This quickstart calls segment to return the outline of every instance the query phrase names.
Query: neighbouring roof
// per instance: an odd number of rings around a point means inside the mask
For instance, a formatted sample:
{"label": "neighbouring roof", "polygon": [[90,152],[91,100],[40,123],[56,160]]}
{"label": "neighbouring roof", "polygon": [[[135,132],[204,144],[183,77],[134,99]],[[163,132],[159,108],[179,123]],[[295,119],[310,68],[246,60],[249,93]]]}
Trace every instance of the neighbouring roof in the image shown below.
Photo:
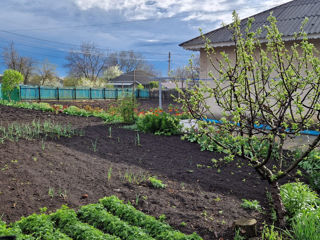
{"label": "neighbouring roof", "polygon": [[111,83],[118,84],[118,85],[124,83],[133,83],[134,81],[143,85],[149,84],[151,80],[152,81],[155,81],[155,76],[142,70],[136,70],[120,75],[120,76],[110,80],[109,82]]}
{"label": "neighbouring roof", "polygon": [[[279,30],[283,35],[283,39],[286,41],[293,40],[294,33],[299,32],[301,24],[306,17],[310,18],[308,22],[304,27],[304,31],[308,34],[309,38],[320,38],[320,0],[295,0],[267,10],[252,16],[255,20],[251,27],[253,31],[268,24],[267,19],[271,12],[276,17]],[[232,34],[227,26],[222,27],[207,33],[205,35],[211,42],[212,46],[216,47],[231,46],[235,44],[232,41]],[[198,50],[204,47],[204,39],[200,36],[180,44],[179,46],[189,50]],[[248,18],[241,20],[241,29],[245,29],[248,19]],[[267,32],[262,28],[261,38],[265,38]]]}

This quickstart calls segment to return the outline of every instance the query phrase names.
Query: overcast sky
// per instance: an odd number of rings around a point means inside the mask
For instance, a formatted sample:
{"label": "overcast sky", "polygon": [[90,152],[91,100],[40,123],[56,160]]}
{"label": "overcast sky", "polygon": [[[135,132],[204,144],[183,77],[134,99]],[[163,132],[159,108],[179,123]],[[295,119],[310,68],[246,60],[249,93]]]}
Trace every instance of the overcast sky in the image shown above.
{"label": "overcast sky", "polygon": [[[109,52],[125,50],[133,50],[142,54],[147,61],[154,65],[157,70],[161,71],[163,76],[166,74],[168,62],[168,52],[171,51],[173,68],[187,64],[189,58],[192,52],[183,50],[178,44],[198,36],[200,27],[205,33],[221,26],[222,22],[227,23],[231,21],[232,10],[237,10],[241,18],[247,17],[288,1],[289,0],[268,0],[264,1],[254,0],[150,0],[22,0],[1,0],[0,15],[0,48],[6,47],[13,41],[20,55],[33,57],[38,62],[47,59],[57,65],[58,72],[62,76],[67,75],[67,69],[63,68],[65,56],[71,48],[76,49],[84,42],[93,42],[100,48]],[[0,74],[5,69],[1,61]]]}

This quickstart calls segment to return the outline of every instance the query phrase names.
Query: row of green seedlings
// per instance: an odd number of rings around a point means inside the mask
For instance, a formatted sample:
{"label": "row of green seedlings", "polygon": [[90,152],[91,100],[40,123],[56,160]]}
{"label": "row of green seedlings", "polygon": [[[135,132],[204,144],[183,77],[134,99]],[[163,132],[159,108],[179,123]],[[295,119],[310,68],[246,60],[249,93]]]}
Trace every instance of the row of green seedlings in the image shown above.
{"label": "row of green seedlings", "polygon": [[115,195],[110,197],[106,197],[98,201],[102,204],[105,209],[112,214],[131,225],[142,228],[147,234],[155,239],[160,240],[198,240],[203,239],[195,233],[188,235],[182,233],[174,229],[169,225],[165,223],[160,221],[155,218],[135,209],[132,205],[128,204],[124,204],[122,200],[118,199]]}
{"label": "row of green seedlings", "polygon": [[10,124],[6,127],[4,126],[0,126],[0,143],[4,143],[7,140],[15,142],[19,141],[21,139],[25,139],[27,140],[52,138],[69,137],[76,135],[84,136],[83,130],[79,130],[73,129],[71,125],[61,125],[51,121],[50,120],[42,122],[34,120],[30,123],[19,123],[15,122]]}
{"label": "row of green seedlings", "polygon": [[19,102],[10,102],[6,100],[0,100],[0,104],[2,105],[20,108],[38,110],[45,111],[54,112],[58,113],[57,109],[64,113],[69,114],[67,115],[82,116],[87,117],[92,116],[97,117],[102,119],[106,122],[121,122],[123,121],[121,117],[121,116],[110,114],[104,111],[98,112],[93,112],[87,111],[84,109],[79,108],[75,106],[70,106],[64,109],[62,105],[57,105],[54,107],[47,103],[41,103]]}
{"label": "row of green seedlings", "polygon": [[[97,138],[93,141],[92,139],[91,142],[91,149],[93,152],[97,152],[98,142],[98,138]],[[134,144],[137,146],[142,146],[141,143],[140,139],[140,135],[137,131],[134,141]],[[111,125],[108,129],[108,138],[112,138],[112,128]],[[120,138],[118,136],[117,139],[118,143],[120,142]]]}
{"label": "row of green seedlings", "polygon": [[[12,235],[16,236],[18,240],[23,239],[41,239],[45,240],[58,239],[76,239],[83,240],[87,239],[126,240],[150,240],[154,239],[179,240],[196,240],[201,239],[197,234],[187,235],[173,229],[169,225],[139,211],[129,204],[125,204],[115,196],[101,199],[99,204],[92,204],[82,207],[77,213],[73,210],[65,206],[50,215],[42,214],[34,214],[28,217],[22,217],[20,221],[16,221],[11,228],[6,226],[4,222],[0,222],[0,236],[5,236]],[[47,209],[42,209],[43,213]]]}

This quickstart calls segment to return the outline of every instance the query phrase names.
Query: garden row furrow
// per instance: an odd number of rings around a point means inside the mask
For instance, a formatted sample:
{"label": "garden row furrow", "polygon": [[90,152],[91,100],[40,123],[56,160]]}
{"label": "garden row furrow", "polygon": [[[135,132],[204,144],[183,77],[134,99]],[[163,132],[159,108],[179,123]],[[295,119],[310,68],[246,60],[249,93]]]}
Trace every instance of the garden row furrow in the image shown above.
{"label": "garden row furrow", "polygon": [[145,230],[148,234],[156,239],[161,240],[198,240],[203,239],[195,233],[191,235],[186,235],[180,232],[173,229],[167,224],[159,221],[152,216],[147,215],[140,211],[135,209],[134,207],[128,204],[125,204],[115,196],[107,197],[100,199],[100,202],[106,209],[108,211],[116,216],[132,225],[139,227]]}
{"label": "garden row furrow", "polygon": [[107,234],[104,233],[90,225],[86,223],[81,222],[77,217],[77,215],[75,211],[66,207],[62,207],[64,208],[58,210],[54,213],[50,215],[51,218],[57,228],[58,228],[64,233],[70,237],[77,240],[88,240],[86,239],[95,240],[120,240],[120,238]]}
{"label": "garden row furrow", "polygon": [[78,212],[78,216],[81,221],[84,221],[97,228],[103,231],[117,236],[124,240],[150,240],[154,239],[146,233],[140,228],[135,226],[132,226],[125,222],[121,220],[117,217],[107,212],[101,204],[89,204],[91,205],[83,206]]}

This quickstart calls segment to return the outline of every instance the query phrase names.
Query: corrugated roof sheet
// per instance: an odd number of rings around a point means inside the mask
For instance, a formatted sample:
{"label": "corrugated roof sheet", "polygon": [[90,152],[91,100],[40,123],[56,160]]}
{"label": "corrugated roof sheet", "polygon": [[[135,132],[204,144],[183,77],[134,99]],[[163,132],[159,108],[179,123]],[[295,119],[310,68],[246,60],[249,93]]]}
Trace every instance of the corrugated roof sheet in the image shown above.
{"label": "corrugated roof sheet", "polygon": [[[304,29],[307,34],[320,34],[320,0],[295,0],[290,2],[289,2],[273,8],[262,12],[252,16],[255,20],[252,26],[252,30],[256,30],[258,28],[268,24],[267,19],[271,12],[276,17],[279,30],[283,35],[285,37],[290,37],[300,30],[301,24],[307,16],[309,20]],[[219,43],[222,47],[224,42],[225,43],[232,41],[232,34],[226,27],[222,27],[204,35],[211,41],[213,45]],[[202,46],[203,48],[204,42],[202,36],[200,36],[195,38],[180,44],[180,45],[186,49],[191,49]],[[241,20],[241,28],[245,29],[248,18]],[[266,31],[262,31],[261,38],[264,38],[266,35]]]}

